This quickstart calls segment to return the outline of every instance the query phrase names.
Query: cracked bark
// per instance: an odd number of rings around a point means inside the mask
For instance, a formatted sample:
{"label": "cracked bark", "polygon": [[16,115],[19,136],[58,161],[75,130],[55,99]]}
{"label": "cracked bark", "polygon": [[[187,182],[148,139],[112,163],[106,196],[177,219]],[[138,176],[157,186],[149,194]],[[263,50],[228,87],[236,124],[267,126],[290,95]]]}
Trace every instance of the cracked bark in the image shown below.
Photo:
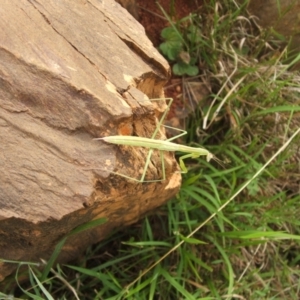
{"label": "cracked bark", "polygon": [[[119,134],[130,134],[150,137],[155,128],[156,117],[166,108],[163,102],[158,105],[147,98],[163,97],[163,87],[169,75],[169,67],[146,37],[141,25],[114,1],[46,0],[2,0],[0,12],[0,115],[1,154],[0,161],[2,169],[0,180],[0,258],[24,261],[36,261],[41,258],[48,259],[58,241],[74,228],[91,220],[104,217],[108,220],[104,225],[70,238],[59,259],[62,263],[74,258],[89,245],[101,240],[114,229],[134,222],[151,210],[165,202],[177,192],[180,184],[180,176],[176,171],[177,166],[172,154],[166,154],[167,181],[155,183],[137,183],[116,175],[110,175],[110,169],[136,178],[144,164],[147,151],[139,148],[117,147],[93,141],[94,137]],[[156,152],[151,160],[148,179],[157,179],[161,174],[159,158]],[[16,265],[0,264],[0,281],[12,272]]]}

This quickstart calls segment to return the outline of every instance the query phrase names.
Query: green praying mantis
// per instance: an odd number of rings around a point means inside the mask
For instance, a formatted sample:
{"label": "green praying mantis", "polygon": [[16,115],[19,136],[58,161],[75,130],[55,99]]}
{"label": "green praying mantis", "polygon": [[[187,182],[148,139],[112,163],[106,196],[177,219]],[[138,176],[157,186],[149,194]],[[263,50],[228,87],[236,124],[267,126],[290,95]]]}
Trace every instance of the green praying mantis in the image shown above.
{"label": "green praying mantis", "polygon": [[[186,134],[187,132],[183,130],[164,125],[164,127],[176,129],[182,133],[166,140],[155,139],[156,136],[161,127],[173,101],[173,98],[167,98],[164,100],[169,101],[167,108],[158,123],[154,132],[150,138],[141,137],[135,136],[124,136],[120,135],[112,136],[108,136],[100,138],[96,138],[93,140],[101,140],[105,142],[114,144],[119,145],[124,145],[136,147],[142,147],[150,149],[147,157],[143,172],[140,179],[135,178],[122,174],[111,172],[112,173],[140,183],[147,182],[153,182],[162,181],[166,179],[164,160],[164,151],[177,152],[175,151],[183,152],[188,154],[184,155],[179,158],[179,164],[181,169],[181,173],[187,173],[187,169],[184,163],[184,160],[190,158],[197,158],[201,156],[206,156],[206,160],[209,161],[212,159],[216,159],[212,153],[207,150],[203,148],[196,148],[178,144],[171,142],[171,141],[180,137]],[[160,154],[162,170],[162,179],[154,180],[150,180],[146,181],[145,178],[152,154],[154,150],[158,150]],[[151,101],[158,101],[163,99],[151,99]]]}

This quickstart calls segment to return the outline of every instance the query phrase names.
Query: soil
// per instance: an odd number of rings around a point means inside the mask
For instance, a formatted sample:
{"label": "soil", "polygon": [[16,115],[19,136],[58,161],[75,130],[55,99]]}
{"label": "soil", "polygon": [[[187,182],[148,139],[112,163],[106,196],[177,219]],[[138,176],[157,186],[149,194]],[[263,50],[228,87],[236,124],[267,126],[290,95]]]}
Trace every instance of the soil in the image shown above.
{"label": "soil", "polygon": [[[146,34],[156,48],[162,43],[161,32],[164,28],[170,26],[169,21],[165,18],[163,13],[155,1],[136,0],[138,16],[137,20],[144,26]],[[178,0],[174,1],[170,0],[160,0],[159,3],[170,18],[175,22],[189,15],[189,14],[197,11],[201,5],[203,1],[193,0]],[[183,107],[184,99],[182,99],[182,77],[172,75],[172,76],[166,86],[165,91],[165,97],[173,98],[173,104],[168,116],[169,120],[173,118],[177,123],[178,117],[178,111],[184,111]],[[168,125],[176,127],[181,126],[178,124],[172,123]]]}
{"label": "soil", "polygon": [[[139,17],[139,21],[144,27],[147,35],[154,45],[157,48],[162,41],[160,34],[162,30],[170,25],[168,21],[167,21],[159,7],[156,3],[156,1],[151,1],[137,0],[138,12]],[[168,15],[175,21],[187,16],[191,13],[196,11],[200,6],[200,1],[194,0],[178,0],[174,1],[168,0],[160,0],[159,3],[163,8]]]}
{"label": "soil", "polygon": [[[170,26],[168,19],[165,14],[174,22],[186,17],[193,13],[197,12],[203,3],[203,0],[159,0],[158,2],[153,0],[146,1],[142,0],[115,0],[125,8],[142,24],[145,29],[146,34],[157,49],[162,42],[161,33],[163,29]],[[194,86],[193,87],[192,95],[198,94],[195,100],[195,96],[190,97],[187,99],[186,94],[191,94],[191,92],[187,91],[182,81],[191,80],[181,76],[172,75],[165,87],[165,98],[173,98],[173,103],[167,117],[167,121],[166,125],[179,128],[184,129],[183,123],[188,114],[194,110],[199,100],[203,99],[206,95],[201,83],[198,81],[189,83]],[[174,133],[170,133],[171,137]],[[191,106],[186,103],[191,103]],[[195,102],[194,104],[190,102]]]}

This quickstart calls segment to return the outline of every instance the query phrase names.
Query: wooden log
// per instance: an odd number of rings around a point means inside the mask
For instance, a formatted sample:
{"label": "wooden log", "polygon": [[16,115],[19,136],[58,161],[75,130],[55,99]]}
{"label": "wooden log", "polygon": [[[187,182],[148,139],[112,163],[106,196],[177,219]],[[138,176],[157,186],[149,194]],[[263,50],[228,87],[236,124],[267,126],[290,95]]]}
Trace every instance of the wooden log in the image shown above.
{"label": "wooden log", "polygon": [[[144,165],[147,149],[111,146],[92,139],[107,135],[130,134],[150,137],[154,130],[156,118],[166,107],[163,101],[159,106],[148,99],[163,96],[163,87],[169,75],[169,66],[148,40],[142,26],[118,4],[111,0],[41,0],[37,1],[21,0],[2,0],[0,11],[0,134],[1,138],[0,213],[0,258],[23,261],[37,261],[41,258],[48,259],[58,241],[77,226],[98,218],[107,218],[107,224],[69,238],[59,258],[61,263],[74,258],[88,246],[101,240],[114,229],[134,222],[175,195],[180,185],[181,176],[177,171],[177,165],[172,154],[166,155],[167,181],[153,183],[138,183],[104,171],[106,169],[137,176]],[[156,153],[150,166],[149,176],[156,179],[161,175],[160,162]],[[10,274],[16,266],[12,264],[0,263],[0,281]]]}

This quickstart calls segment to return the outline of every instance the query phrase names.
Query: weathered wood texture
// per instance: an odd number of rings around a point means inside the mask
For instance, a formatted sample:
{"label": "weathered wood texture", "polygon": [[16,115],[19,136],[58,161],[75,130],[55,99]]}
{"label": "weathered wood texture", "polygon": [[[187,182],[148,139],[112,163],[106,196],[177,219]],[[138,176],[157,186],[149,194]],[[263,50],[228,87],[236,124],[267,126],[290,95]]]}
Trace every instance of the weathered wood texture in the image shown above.
{"label": "weathered wood texture", "polygon": [[[35,261],[48,258],[57,242],[74,228],[93,219],[105,217],[109,221],[102,226],[71,238],[63,249],[60,261],[66,261],[75,257],[87,246],[104,238],[111,230],[134,222],[147,212],[162,204],[176,193],[180,184],[180,178],[174,158],[170,153],[166,158],[168,179],[163,182],[141,184],[104,172],[104,168],[136,176],[144,164],[147,151],[107,145],[99,141],[93,141],[94,137],[119,134],[132,134],[149,137],[155,128],[155,116],[161,113],[165,107],[164,103],[154,106],[145,95],[151,98],[162,97],[163,87],[169,75],[169,66],[148,40],[142,26],[118,4],[110,0],[2,0],[0,8],[0,152],[1,173],[0,178],[0,258],[24,261]],[[162,175],[157,153],[151,163],[149,176],[155,178]],[[12,271],[15,266],[1,263],[0,268],[0,281]]]}

